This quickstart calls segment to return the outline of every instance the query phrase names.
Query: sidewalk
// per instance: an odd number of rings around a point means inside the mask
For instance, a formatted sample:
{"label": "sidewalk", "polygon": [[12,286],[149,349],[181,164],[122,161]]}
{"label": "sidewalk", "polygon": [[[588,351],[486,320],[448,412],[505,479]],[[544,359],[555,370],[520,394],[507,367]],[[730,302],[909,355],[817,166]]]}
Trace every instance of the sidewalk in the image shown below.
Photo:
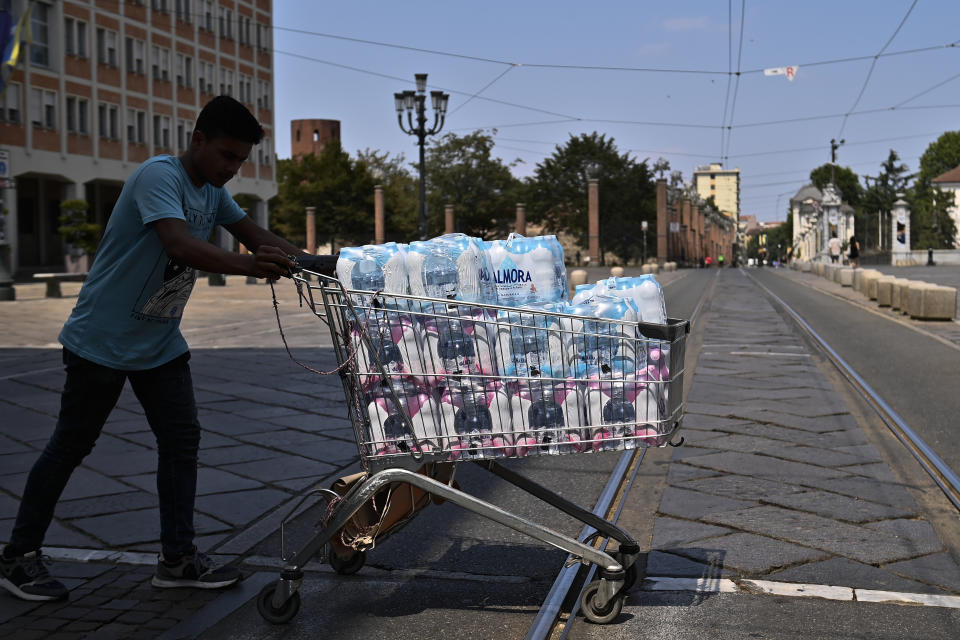
{"label": "sidewalk", "polygon": [[[268,285],[245,285],[245,278],[231,278],[226,287],[211,287],[199,279],[182,326],[193,351],[191,363],[203,428],[197,503],[198,545],[223,561],[234,560],[277,529],[279,516],[303,489],[317,482],[325,484],[354,465],[357,445],[342,409],[342,388],[338,377],[321,377],[299,368],[282,349]],[[72,589],[69,602],[38,604],[19,601],[0,593],[0,638],[78,638],[92,632],[96,638],[155,638],[221,595],[193,590],[159,590],[148,585],[156,563],[159,533],[155,483],[156,456],[154,440],[133,394],[127,386],[94,451],[75,472],[58,507],[44,550],[54,559],[51,571]],[[54,427],[63,379],[57,333],[72,308],[79,285],[64,284],[64,299],[44,299],[42,285],[17,285],[17,300],[0,304],[0,435],[0,537],[8,537],[26,475]],[[297,304],[295,288],[286,280],[276,287],[288,341],[298,358],[319,370],[335,369],[326,326]]]}
{"label": "sidewalk", "polygon": [[[960,595],[960,570],[918,506],[906,482],[893,474],[882,453],[812,358],[803,343],[739,270],[723,269],[697,328],[702,347],[687,400],[683,448],[651,451],[651,464],[665,457],[663,494],[653,525],[644,588],[653,589],[669,577],[755,579],[945,595]],[[244,278],[228,278],[227,287],[211,287],[199,280],[182,326],[192,349],[192,366],[204,430],[197,506],[200,546],[252,573],[241,560],[276,531],[281,517],[309,485],[324,485],[356,467],[356,440],[344,415],[341,382],[334,376],[321,377],[298,368],[281,347],[268,285],[244,285]],[[265,626],[249,600],[263,574],[255,573],[245,587],[221,593],[153,589],[148,583],[154,569],[158,535],[154,475],[157,454],[133,394],[126,390],[95,450],[73,477],[57,512],[46,550],[57,560],[51,570],[72,588],[70,602],[37,605],[0,594],[0,638],[152,638],[215,610],[232,634],[271,638],[295,632]],[[44,299],[42,285],[17,285],[18,301],[0,303],[0,480],[0,537],[8,535],[25,476],[53,428],[63,377],[56,335],[75,301],[75,291],[65,284],[63,300]],[[334,369],[327,328],[297,303],[294,287],[285,281],[276,286],[284,329],[295,356],[318,370]],[[633,594],[625,608],[643,623],[643,594]],[[682,271],[661,276],[661,283],[693,274]]]}

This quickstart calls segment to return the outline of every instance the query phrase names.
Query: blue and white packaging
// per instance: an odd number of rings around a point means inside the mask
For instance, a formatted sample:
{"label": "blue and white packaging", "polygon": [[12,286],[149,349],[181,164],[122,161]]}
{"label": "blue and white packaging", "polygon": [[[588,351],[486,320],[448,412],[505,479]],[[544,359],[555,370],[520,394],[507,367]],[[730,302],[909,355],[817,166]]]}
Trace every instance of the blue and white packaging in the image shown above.
{"label": "blue and white packaging", "polygon": [[495,301],[490,268],[480,240],[461,234],[448,234],[425,241],[417,241],[410,243],[405,257],[411,296],[448,299],[485,303]]}
{"label": "blue and white packaging", "polygon": [[594,294],[595,284],[580,284],[576,286],[571,302],[572,305],[578,305],[590,299]]}
{"label": "blue and white packaging", "polygon": [[529,238],[512,232],[507,240],[496,240],[484,243],[484,247],[492,273],[492,277],[495,287],[497,304],[508,306],[519,306],[528,304],[558,302],[568,298],[568,289],[563,251],[556,236],[550,235]]}
{"label": "blue and white packaging", "polygon": [[521,384],[526,384],[531,377],[565,377],[566,357],[569,347],[564,338],[569,338],[569,333],[564,336],[561,331],[559,315],[552,315],[561,311],[561,304],[545,304],[508,311],[500,310],[497,314],[496,337],[496,352],[498,356],[498,367],[502,377],[519,379]]}
{"label": "blue and white packaging", "polygon": [[381,245],[366,245],[358,247],[344,247],[340,251],[336,267],[337,277],[345,288],[366,291],[382,291],[389,294],[406,294],[408,285],[407,273],[405,263],[406,245],[391,242]]}
{"label": "blue and white packaging", "polygon": [[642,354],[638,357],[635,327],[638,317],[636,307],[632,299],[600,294],[594,288],[594,296],[577,304],[566,305],[564,312],[575,317],[564,317],[564,332],[572,336],[568,360],[576,377],[583,377],[586,367],[593,366],[610,368],[615,357],[628,358],[632,361],[640,360],[639,366],[644,368],[646,358]]}
{"label": "blue and white packaging", "polygon": [[611,277],[597,282],[594,289],[594,295],[607,295],[628,298],[634,301],[639,314],[639,321],[649,323],[666,324],[666,313],[663,293],[660,285],[653,275],[646,274],[641,276],[617,278]]}

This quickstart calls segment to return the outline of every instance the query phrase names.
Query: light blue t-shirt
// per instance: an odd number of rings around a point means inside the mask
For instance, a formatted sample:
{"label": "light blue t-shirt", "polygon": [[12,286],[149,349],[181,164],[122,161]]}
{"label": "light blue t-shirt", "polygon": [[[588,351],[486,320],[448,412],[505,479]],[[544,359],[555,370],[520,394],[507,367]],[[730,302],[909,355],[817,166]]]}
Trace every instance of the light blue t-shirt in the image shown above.
{"label": "light blue t-shirt", "polygon": [[178,157],[162,155],[149,159],[138,167],[126,182],[109,220],[88,278],[81,289],[77,303],[59,336],[60,342],[71,351],[93,362],[120,370],[144,370],[159,366],[185,353],[189,349],[179,329],[180,320],[196,279],[195,269],[170,259],[151,223],[165,217],[185,220],[192,236],[206,240],[216,225],[230,225],[246,216],[225,188],[206,184],[198,189],[190,180]]}

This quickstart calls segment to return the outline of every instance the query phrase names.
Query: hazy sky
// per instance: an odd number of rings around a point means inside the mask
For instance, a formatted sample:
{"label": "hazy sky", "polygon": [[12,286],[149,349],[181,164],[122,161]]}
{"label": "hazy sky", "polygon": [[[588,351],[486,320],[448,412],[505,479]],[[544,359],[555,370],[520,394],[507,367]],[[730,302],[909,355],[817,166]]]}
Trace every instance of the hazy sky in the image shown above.
{"label": "hazy sky", "polygon": [[[417,160],[416,139],[401,132],[396,121],[392,93],[414,88],[414,73],[429,73],[429,88],[451,93],[445,132],[496,131],[494,152],[506,161],[522,160],[513,170],[517,176],[532,175],[536,164],[572,135],[595,131],[613,137],[619,149],[640,159],[664,157],[689,180],[696,165],[719,160],[742,171],[742,212],[767,220],[784,219],[788,198],[806,183],[811,169],[830,160],[830,138],[845,138],[837,159],[862,175],[874,175],[892,147],[914,171],[926,146],[944,131],[960,129],[960,0],[868,0],[627,2],[503,1],[318,2],[305,0],[274,0],[276,146],[279,157],[290,157],[290,119],[321,118],[340,120],[343,147],[351,153],[370,147]],[[795,80],[764,75],[763,69],[799,65]]]}

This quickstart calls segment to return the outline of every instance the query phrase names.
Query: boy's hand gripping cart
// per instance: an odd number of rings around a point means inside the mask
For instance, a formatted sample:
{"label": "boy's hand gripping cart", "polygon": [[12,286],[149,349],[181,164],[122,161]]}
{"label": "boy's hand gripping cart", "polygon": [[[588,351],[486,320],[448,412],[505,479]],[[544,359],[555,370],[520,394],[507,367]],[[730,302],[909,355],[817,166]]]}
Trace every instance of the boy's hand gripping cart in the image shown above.
{"label": "boy's hand gripping cart", "polygon": [[[302,299],[329,327],[365,475],[345,491],[314,490],[327,501],[326,518],[310,540],[285,561],[278,581],[267,585],[258,598],[258,611],[271,623],[286,623],[298,612],[304,566],[331,543],[344,541],[343,530],[357,530],[357,515],[392,487],[407,486],[459,506],[570,553],[574,562],[597,565],[599,577],[584,588],[580,603],[588,620],[608,624],[620,614],[625,594],[636,580],[639,544],[617,526],[497,463],[497,459],[665,446],[679,427],[683,413],[683,363],[688,321],[669,318],[666,325],[623,322],[526,309],[344,289],[337,279],[319,273],[330,271],[329,257],[297,258],[303,269],[293,276]],[[472,462],[597,530],[582,543],[454,488],[455,464],[464,461]],[[373,527],[373,536],[357,536],[346,559],[330,550],[329,561],[340,574],[354,573],[363,565],[366,549],[411,519],[407,516],[386,528]],[[619,549],[606,554],[596,542],[601,538],[616,539]]]}

